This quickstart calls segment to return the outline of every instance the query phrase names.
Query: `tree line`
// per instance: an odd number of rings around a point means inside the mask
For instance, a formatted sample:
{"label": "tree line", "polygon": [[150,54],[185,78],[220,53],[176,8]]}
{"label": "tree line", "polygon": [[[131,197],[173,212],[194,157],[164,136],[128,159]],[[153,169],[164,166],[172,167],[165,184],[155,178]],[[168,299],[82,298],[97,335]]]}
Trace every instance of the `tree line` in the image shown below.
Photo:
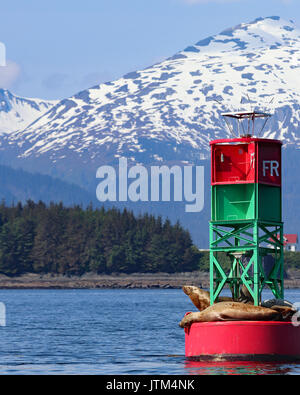
{"label": "tree line", "polygon": [[136,216],[130,211],[126,210],[95,208],[91,205],[86,208],[80,206],[66,207],[61,203],[51,203],[47,205],[40,201],[36,203],[30,200],[26,204],[6,205],[4,201],[0,205],[0,273],[10,276],[14,276],[29,273],[49,273],[71,275],[81,275],[87,272],[104,273],[121,272],[125,273],[144,272],[167,272],[171,273],[197,270],[201,255],[198,250],[193,244],[189,232],[181,227],[179,223],[172,225],[168,219],[163,221],[161,217],[156,217],[146,214]]}

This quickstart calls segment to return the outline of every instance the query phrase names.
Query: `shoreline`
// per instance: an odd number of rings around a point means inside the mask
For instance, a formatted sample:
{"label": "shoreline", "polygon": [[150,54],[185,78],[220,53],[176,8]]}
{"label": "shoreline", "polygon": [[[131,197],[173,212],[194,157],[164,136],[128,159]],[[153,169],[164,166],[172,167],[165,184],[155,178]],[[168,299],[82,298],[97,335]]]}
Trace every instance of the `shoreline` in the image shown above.
{"label": "shoreline", "polygon": [[157,273],[153,274],[147,273],[122,274],[100,275],[89,273],[82,276],[48,275],[28,274],[17,277],[9,277],[0,275],[0,289],[119,289],[178,289],[185,285],[194,285],[205,288],[209,286],[209,273],[191,272],[193,273],[178,273],[174,274],[162,273]]}
{"label": "shoreline", "polygon": [[[72,276],[45,274],[44,275],[34,274],[27,274],[17,277],[9,277],[4,275],[0,275],[0,289],[119,289],[180,289],[185,285],[194,285],[204,289],[209,289],[209,273],[197,271],[196,272],[178,273],[173,274],[165,273],[146,273],[122,274],[100,275],[89,273],[82,276]],[[284,281],[285,289],[300,288],[300,270],[287,272],[287,277]]]}

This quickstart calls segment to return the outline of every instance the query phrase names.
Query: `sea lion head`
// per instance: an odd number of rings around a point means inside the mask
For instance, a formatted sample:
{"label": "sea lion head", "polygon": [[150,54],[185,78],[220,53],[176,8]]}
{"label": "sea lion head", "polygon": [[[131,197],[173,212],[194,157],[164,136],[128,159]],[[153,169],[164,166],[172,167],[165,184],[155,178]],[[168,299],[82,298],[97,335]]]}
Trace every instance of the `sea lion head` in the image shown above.
{"label": "sea lion head", "polygon": [[182,289],[185,294],[188,295],[192,302],[197,308],[197,309],[201,311],[208,307],[210,304],[210,296],[208,292],[201,289],[195,286],[183,286]]}
{"label": "sea lion head", "polygon": [[189,296],[191,294],[198,288],[194,286],[185,285],[187,286],[183,286],[182,289],[185,294]]}
{"label": "sea lion head", "polygon": [[209,292],[202,289],[196,286],[195,286],[185,285],[187,286],[183,286],[182,289],[185,294],[189,296],[193,294],[197,293],[197,295],[201,296],[206,299],[207,298],[209,298]]}

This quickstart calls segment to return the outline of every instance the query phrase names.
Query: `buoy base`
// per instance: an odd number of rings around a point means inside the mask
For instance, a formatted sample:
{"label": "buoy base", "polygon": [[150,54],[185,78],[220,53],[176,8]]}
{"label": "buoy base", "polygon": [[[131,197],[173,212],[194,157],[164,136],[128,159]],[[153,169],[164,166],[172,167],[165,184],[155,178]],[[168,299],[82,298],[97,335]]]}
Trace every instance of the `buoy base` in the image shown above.
{"label": "buoy base", "polygon": [[193,323],[190,327],[185,329],[185,356],[190,359],[195,360],[211,360],[215,361],[230,360],[285,361],[300,360],[300,326],[295,326],[290,322],[264,321],[220,321],[218,322],[213,322]]}

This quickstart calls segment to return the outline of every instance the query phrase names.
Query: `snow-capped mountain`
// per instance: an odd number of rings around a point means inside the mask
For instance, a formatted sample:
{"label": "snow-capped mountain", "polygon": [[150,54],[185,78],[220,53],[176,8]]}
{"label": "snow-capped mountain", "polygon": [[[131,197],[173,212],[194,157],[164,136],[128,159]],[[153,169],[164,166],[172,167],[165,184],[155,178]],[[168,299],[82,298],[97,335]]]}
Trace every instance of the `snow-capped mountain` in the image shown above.
{"label": "snow-capped mountain", "polygon": [[[295,233],[299,226],[298,210],[300,190],[294,178],[300,165],[300,31],[292,21],[285,21],[278,17],[257,18],[253,23],[245,23],[198,42],[162,62],[140,71],[134,71],[115,81],[98,85],[55,103],[18,98],[9,100],[5,112],[0,107],[0,131],[8,133],[0,137],[0,161],[4,164],[50,175],[78,184],[95,194],[97,182],[96,170],[99,166],[117,163],[119,157],[126,156],[130,161],[144,164],[180,162],[195,163],[209,157],[209,140],[231,136],[221,117],[222,112],[257,109],[274,113],[261,136],[282,139],[285,145],[284,174],[284,192],[286,197],[283,210],[291,233]],[[203,248],[208,246],[208,234],[206,224],[209,219],[209,160],[204,160],[205,172],[205,208],[202,213],[187,215],[182,206],[171,204],[158,207],[145,204],[139,206],[135,203],[131,208],[156,214],[168,215],[171,220],[178,220],[191,231],[194,240]],[[14,110],[13,116],[9,119],[9,104]],[[22,121],[28,125],[21,128]]]}
{"label": "snow-capped mountain", "polygon": [[[76,158],[84,164],[110,162],[119,156],[125,155],[135,161],[147,163],[177,159],[191,161],[201,153],[207,156],[209,140],[229,135],[219,114],[224,111],[248,109],[252,106],[264,110],[276,109],[275,115],[264,131],[264,137],[283,139],[286,145],[300,146],[300,106],[300,32],[292,21],[285,21],[277,17],[257,18],[253,23],[242,24],[200,41],[162,62],[141,71],[132,72],[117,80],[88,89],[58,103],[22,131],[11,134],[7,140],[11,146],[18,145],[18,157],[23,160],[40,157],[56,164],[67,157]],[[241,103],[241,97],[247,98]]]}
{"label": "snow-capped mountain", "polygon": [[51,108],[58,101],[49,101],[38,99],[31,99],[19,97],[13,94],[7,90],[0,89],[0,135],[5,134],[10,134],[19,130],[23,130],[36,119],[41,116]]}

